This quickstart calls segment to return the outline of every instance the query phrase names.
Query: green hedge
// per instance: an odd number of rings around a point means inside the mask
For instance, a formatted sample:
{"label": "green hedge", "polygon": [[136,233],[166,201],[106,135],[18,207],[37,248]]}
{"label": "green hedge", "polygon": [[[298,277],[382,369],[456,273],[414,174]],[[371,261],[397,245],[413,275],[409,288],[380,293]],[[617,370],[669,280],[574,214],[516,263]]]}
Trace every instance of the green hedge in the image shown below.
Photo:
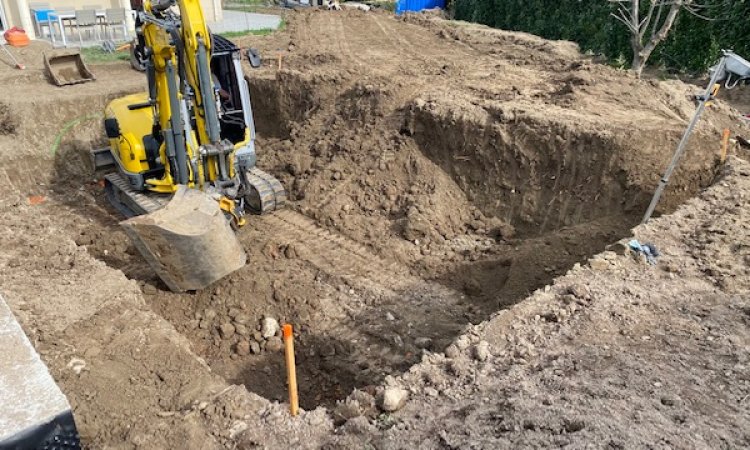
{"label": "green hedge", "polygon": [[[528,32],[550,39],[563,39],[577,42],[583,50],[603,54],[612,60],[628,64],[632,57],[628,33],[624,26],[610,15],[616,6],[606,0],[453,0],[452,5],[455,19],[475,22],[502,29]],[[681,71],[700,72],[715,62],[721,48],[728,48],[750,59],[750,0],[708,0],[707,8],[700,13],[715,19],[708,21],[697,17],[685,11],[681,12],[668,39],[657,48],[649,61],[650,64],[662,64],[668,68]],[[643,1],[643,8],[648,8],[647,2]]]}

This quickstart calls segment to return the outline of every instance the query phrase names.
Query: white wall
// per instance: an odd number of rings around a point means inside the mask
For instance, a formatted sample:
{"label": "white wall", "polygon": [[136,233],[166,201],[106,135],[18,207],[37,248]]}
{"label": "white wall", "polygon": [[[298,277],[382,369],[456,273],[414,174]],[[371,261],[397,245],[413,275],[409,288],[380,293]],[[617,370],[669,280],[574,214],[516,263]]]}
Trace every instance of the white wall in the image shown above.
{"label": "white wall", "polygon": [[221,0],[200,0],[201,6],[203,10],[204,14],[204,19],[208,22],[214,22],[221,21],[222,17]]}
{"label": "white wall", "polygon": [[[4,6],[6,19],[8,23],[8,27],[17,26],[24,29],[32,40],[36,37],[35,28],[29,8],[28,4],[30,0],[0,0]],[[32,0],[32,2],[40,2],[49,3],[51,8],[58,9],[71,7],[74,9],[80,9],[88,5],[93,5],[101,9],[122,7],[130,12],[130,0]],[[206,22],[214,22],[221,21],[223,17],[221,6],[221,0],[200,0],[204,13]],[[127,25],[129,30],[134,30],[134,25],[132,17],[129,13],[127,16]]]}

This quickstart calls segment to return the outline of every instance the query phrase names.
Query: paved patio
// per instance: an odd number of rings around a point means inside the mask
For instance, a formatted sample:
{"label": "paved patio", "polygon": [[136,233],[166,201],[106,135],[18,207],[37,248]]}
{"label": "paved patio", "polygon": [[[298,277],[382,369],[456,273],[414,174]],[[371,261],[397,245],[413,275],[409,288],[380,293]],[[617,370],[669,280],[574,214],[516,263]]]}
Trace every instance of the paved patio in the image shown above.
{"label": "paved patio", "polygon": [[279,27],[282,20],[278,15],[253,13],[231,10],[223,10],[223,20],[219,22],[209,22],[208,24],[212,33],[241,32],[250,30],[275,29]]}

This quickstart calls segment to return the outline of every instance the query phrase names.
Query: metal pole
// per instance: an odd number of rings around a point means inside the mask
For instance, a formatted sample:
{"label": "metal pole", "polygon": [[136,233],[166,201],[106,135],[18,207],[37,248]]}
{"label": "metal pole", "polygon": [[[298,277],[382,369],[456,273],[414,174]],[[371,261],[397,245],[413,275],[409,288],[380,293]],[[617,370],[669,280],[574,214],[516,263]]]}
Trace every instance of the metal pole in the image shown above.
{"label": "metal pole", "polygon": [[175,153],[177,167],[171,167],[172,174],[175,175],[175,181],[179,184],[187,185],[189,182],[189,173],[187,163],[187,154],[183,118],[181,114],[180,101],[178,95],[179,93],[173,65],[171,61],[167,61],[166,66],[166,74],[169,92],[171,130],[173,134],[174,149]]}
{"label": "metal pole", "polygon": [[207,132],[210,142],[214,144],[220,142],[220,128],[214,93],[209,60],[206,47],[203,41],[199,41],[198,48],[197,62],[198,66],[198,80],[201,98],[201,105],[203,109],[207,128]]}
{"label": "metal pole", "polygon": [[670,178],[687,146],[689,139],[705,108],[706,103],[712,98],[712,94],[713,88],[717,81],[719,76],[724,72],[724,68],[726,64],[726,56],[723,56],[717,66],[710,80],[704,95],[701,97],[700,102],[690,123],[684,133],[670,163],[661,179],[648,208],[640,224],[646,224],[651,217]]}

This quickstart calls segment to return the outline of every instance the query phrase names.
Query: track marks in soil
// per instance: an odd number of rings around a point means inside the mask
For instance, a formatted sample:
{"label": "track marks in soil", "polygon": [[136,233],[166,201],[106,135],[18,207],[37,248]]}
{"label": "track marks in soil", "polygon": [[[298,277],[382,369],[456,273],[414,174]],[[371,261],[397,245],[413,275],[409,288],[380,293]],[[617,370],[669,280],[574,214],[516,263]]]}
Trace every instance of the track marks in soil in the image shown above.
{"label": "track marks in soil", "polygon": [[[406,370],[421,358],[423,348],[440,351],[460,333],[469,319],[465,296],[436,282],[426,281],[411,274],[407,267],[380,257],[354,240],[318,226],[311,218],[289,209],[256,218],[253,223],[253,236],[273,236],[272,242],[281,244],[287,251],[287,257],[309,266],[316,279],[336,292],[325,294],[327,290],[309,291],[304,295],[321,297],[314,301],[320,304],[314,323],[298,336],[298,375],[301,381],[301,401],[304,408],[311,409],[322,404],[329,405],[344,397],[353,389],[381,383],[385,376]],[[286,397],[283,384],[277,382],[283,371],[282,359],[267,352],[257,357],[231,363],[225,356],[207,357],[215,370],[235,383],[245,384],[250,390],[270,399],[282,400]],[[259,245],[249,240],[245,245]]]}
{"label": "track marks in soil", "polygon": [[[407,339],[431,338],[436,344],[449,342],[466,321],[465,315],[464,295],[434,282],[429,282],[411,275],[409,269],[399,264],[382,259],[351,239],[319,227],[309,218],[290,210],[285,210],[262,218],[263,226],[275,231],[278,238],[293,245],[297,256],[329,276],[343,281],[357,291],[364,301],[353,309],[354,322],[349,329],[353,341],[361,340],[363,335],[384,353],[397,347],[408,347]],[[336,324],[335,328],[340,329],[345,324]],[[363,353],[363,359],[371,356]],[[385,336],[392,334],[390,340]]]}

